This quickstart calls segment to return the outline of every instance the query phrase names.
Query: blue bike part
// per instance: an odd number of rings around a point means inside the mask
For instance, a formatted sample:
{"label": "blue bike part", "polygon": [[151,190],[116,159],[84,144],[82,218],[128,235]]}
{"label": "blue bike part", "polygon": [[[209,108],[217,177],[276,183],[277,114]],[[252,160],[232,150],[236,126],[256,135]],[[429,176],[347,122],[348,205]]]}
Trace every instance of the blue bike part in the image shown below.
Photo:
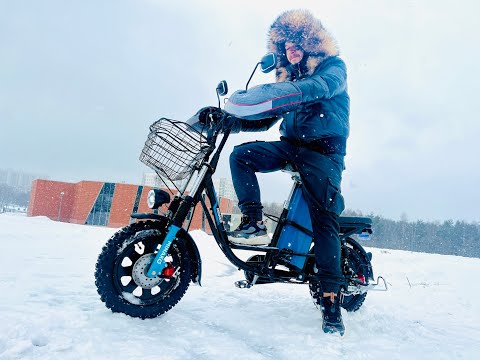
{"label": "blue bike part", "polygon": [[213,213],[217,224],[220,224],[221,221],[220,218],[218,211],[219,205],[218,201],[218,197],[217,196],[214,187],[213,189],[214,197],[216,200],[213,206],[212,207],[212,211]]}
{"label": "blue bike part", "polygon": [[166,235],[161,247],[158,252],[146,275],[149,277],[154,278],[162,272],[166,265],[164,260],[166,256],[171,245],[175,239],[178,232],[181,228],[175,225],[171,225]]}
{"label": "blue bike part", "polygon": [[[287,221],[282,230],[277,243],[278,248],[291,250],[296,253],[303,253],[307,254],[309,251],[313,240],[312,236],[290,224],[287,222],[293,222],[306,229],[312,233],[312,225],[308,206],[304,198],[301,187],[297,187],[294,191],[288,208]],[[290,262],[293,265],[302,270],[307,258],[304,256],[292,256]]]}
{"label": "blue bike part", "polygon": [[[189,250],[193,257],[192,259],[193,269],[192,282],[201,286],[202,264],[201,257],[197,246],[195,242],[191,236],[186,230],[182,228],[177,234],[179,238],[184,239]],[[152,220],[164,222],[168,221],[165,216],[157,214],[151,213],[135,213],[130,215],[132,219]]]}

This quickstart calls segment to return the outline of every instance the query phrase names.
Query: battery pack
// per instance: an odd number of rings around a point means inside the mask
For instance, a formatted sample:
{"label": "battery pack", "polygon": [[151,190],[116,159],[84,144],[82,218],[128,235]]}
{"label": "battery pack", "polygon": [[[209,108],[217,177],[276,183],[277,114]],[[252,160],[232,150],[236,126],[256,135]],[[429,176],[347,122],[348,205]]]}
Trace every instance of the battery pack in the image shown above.
{"label": "battery pack", "polygon": [[[312,242],[312,237],[294,226],[287,223],[284,226],[282,230],[277,243],[277,247],[281,249],[285,248],[291,250],[296,253],[308,253]],[[288,209],[287,220],[297,224],[306,229],[312,232],[312,225],[308,206],[304,198],[302,190],[300,186],[298,186],[292,195]],[[299,269],[303,269],[305,262],[307,258],[304,256],[292,256],[290,263]]]}

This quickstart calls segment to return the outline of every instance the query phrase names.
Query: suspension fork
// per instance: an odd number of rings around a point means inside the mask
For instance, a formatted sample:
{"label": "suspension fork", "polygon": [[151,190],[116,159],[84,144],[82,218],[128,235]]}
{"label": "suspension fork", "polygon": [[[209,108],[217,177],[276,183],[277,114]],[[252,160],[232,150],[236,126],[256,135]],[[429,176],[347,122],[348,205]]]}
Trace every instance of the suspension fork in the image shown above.
{"label": "suspension fork", "polygon": [[154,278],[160,274],[166,266],[165,259],[171,246],[182,226],[197,196],[197,194],[209,169],[209,164],[204,164],[200,170],[197,178],[192,188],[191,195],[187,195],[181,202],[178,209],[175,214],[171,225],[167,229],[167,233],[163,242],[146,274],[149,277]]}

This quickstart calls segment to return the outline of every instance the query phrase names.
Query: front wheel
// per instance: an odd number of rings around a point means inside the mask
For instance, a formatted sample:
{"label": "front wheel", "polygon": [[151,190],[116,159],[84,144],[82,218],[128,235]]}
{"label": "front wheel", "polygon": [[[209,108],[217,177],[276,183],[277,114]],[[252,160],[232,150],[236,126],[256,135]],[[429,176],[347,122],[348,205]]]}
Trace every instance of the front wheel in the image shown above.
{"label": "front wheel", "polygon": [[95,281],[99,295],[106,306],[114,312],[121,312],[130,316],[144,319],[157,317],[169,310],[178,303],[188,288],[192,275],[191,257],[183,239],[177,239],[173,242],[166,257],[167,266],[161,274],[155,278],[148,277],[146,273],[164,239],[166,232],[161,222],[146,221],[132,224],[117,232],[104,246],[96,264]]}

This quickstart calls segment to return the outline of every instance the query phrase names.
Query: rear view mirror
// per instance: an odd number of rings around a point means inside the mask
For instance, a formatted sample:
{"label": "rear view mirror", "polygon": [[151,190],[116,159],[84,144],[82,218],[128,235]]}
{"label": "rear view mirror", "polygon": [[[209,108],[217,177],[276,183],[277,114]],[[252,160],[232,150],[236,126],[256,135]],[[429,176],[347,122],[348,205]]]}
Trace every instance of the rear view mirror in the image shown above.
{"label": "rear view mirror", "polygon": [[268,73],[277,67],[277,57],[275,53],[271,52],[262,57],[261,62],[260,60],[261,67],[261,71],[264,73]]}
{"label": "rear view mirror", "polygon": [[261,70],[263,73],[267,73],[271,71],[276,68],[278,62],[277,57],[275,53],[271,52],[262,57],[262,59],[256,65],[248,81],[246,86],[246,90],[248,90],[248,86],[259,64],[261,66]]}
{"label": "rear view mirror", "polygon": [[221,80],[217,86],[216,90],[218,95],[220,96],[224,96],[228,94],[228,86],[226,81],[224,80]]}

